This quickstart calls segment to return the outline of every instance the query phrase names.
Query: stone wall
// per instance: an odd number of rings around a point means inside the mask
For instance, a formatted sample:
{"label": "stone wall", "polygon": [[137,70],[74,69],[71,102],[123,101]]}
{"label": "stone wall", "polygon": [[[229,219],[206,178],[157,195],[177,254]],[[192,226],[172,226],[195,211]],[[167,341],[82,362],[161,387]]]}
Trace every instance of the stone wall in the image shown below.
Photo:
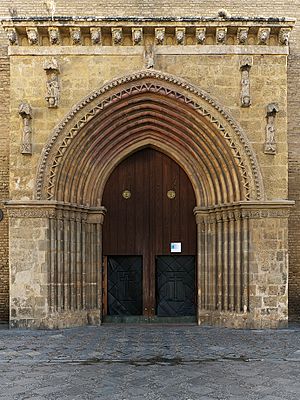
{"label": "stone wall", "polygon": [[0,45],[0,208],[4,213],[4,218],[0,223],[0,304],[0,321],[8,321],[9,303],[9,285],[8,252],[8,220],[6,212],[3,205],[4,201],[8,200],[9,196],[9,113],[9,61],[7,57],[7,48]]}

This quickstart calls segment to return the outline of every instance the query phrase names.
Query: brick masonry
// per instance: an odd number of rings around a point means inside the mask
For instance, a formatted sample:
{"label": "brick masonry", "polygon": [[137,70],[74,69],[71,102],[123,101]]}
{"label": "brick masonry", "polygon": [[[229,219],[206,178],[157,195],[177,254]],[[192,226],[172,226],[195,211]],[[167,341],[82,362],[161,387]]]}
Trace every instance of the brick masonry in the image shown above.
{"label": "brick masonry", "polygon": [[[276,17],[281,16],[296,18],[298,20],[291,36],[290,53],[288,60],[288,128],[289,160],[289,200],[296,200],[296,205],[291,214],[289,225],[289,314],[291,320],[300,319],[300,232],[299,228],[300,210],[300,107],[300,83],[299,79],[300,69],[300,10],[298,1],[276,1],[257,5],[246,0],[236,1],[223,1],[222,5],[231,15]],[[126,16],[130,15],[143,16],[215,16],[221,7],[211,0],[199,1],[188,0],[183,3],[177,0],[162,2],[155,0],[149,1],[128,0],[121,3],[116,0],[112,0],[106,3],[98,4],[85,0],[78,2],[66,2],[62,0],[56,0],[56,15],[88,15],[111,16]],[[9,106],[8,102],[9,86],[9,65],[4,44],[4,35],[0,31],[0,180],[0,207],[2,207],[2,201],[9,197],[8,188],[8,170],[9,166],[8,153],[8,143],[9,131],[8,120]],[[8,230],[6,219],[0,223],[0,319],[7,319],[8,313]],[[6,17],[10,15],[8,9],[14,7],[18,16],[48,15],[43,1],[2,0],[0,6],[0,16]]]}

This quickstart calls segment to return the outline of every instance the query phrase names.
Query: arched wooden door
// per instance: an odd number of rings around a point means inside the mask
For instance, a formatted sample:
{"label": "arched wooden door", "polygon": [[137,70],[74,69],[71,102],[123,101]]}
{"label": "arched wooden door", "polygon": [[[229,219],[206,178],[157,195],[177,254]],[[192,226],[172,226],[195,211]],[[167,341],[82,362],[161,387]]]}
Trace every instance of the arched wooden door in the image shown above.
{"label": "arched wooden door", "polygon": [[188,177],[179,165],[163,153],[150,148],[145,148],[130,156],[118,165],[111,175],[105,187],[102,204],[108,209],[103,228],[104,281],[104,315],[109,316],[105,319],[129,320],[133,317],[141,316],[141,320],[154,319],[164,317],[181,319],[195,316],[196,310],[195,292],[196,270],[195,266],[196,244],[196,225],[193,210],[195,203],[194,191]]}

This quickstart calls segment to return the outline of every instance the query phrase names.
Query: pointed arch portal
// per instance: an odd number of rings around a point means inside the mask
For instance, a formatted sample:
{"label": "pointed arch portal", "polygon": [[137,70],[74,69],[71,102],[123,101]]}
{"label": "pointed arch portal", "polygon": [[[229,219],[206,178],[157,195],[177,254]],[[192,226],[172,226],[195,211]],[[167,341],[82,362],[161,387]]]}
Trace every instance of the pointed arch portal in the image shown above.
{"label": "pointed arch portal", "polygon": [[[182,257],[191,256],[193,267],[187,274],[194,276],[189,301],[189,310],[177,315],[194,315],[198,321],[234,326],[253,326],[255,308],[250,286],[254,284],[251,272],[251,254],[256,226],[251,219],[270,215],[283,205],[271,205],[265,201],[262,179],[255,154],[243,130],[217,102],[198,88],[176,77],[155,71],[142,71],[110,82],[90,95],[77,105],[55,129],[44,148],[37,173],[35,201],[26,208],[39,208],[35,215],[40,215],[47,239],[47,274],[44,285],[47,296],[43,313],[32,325],[56,327],[100,322],[104,314],[109,314],[109,296],[117,297],[118,310],[123,309],[118,296],[124,287],[109,293],[109,285],[117,285],[121,278],[130,277],[139,269],[141,288],[134,286],[133,292],[146,291],[148,295],[142,294],[133,308],[145,317],[152,317],[167,305],[158,303],[161,298],[167,299],[159,291],[158,273],[166,277],[166,266],[154,266],[154,256],[168,257],[161,260],[163,265],[168,264],[170,279],[177,279],[172,268],[171,242],[183,243],[182,253],[175,255],[184,268],[178,267],[179,275],[183,275],[186,265]],[[151,197],[163,184],[164,176],[175,178],[168,183],[168,192],[176,192],[176,182],[181,182],[180,190],[181,202],[164,205],[166,186],[161,195],[155,195],[155,207],[150,207]],[[131,197],[131,190],[140,193],[140,200],[131,209],[125,199]],[[187,288],[182,286],[181,293],[177,293],[168,307],[179,310],[174,304]],[[150,154],[155,155],[158,164],[143,164]],[[157,184],[152,180],[158,170],[163,171]],[[147,238],[150,231],[155,233],[156,240]],[[178,226],[176,234],[169,227],[173,224]],[[148,197],[141,194],[143,183]],[[144,256],[145,269],[138,259]],[[170,214],[171,204],[175,205],[174,214]],[[155,248],[155,240],[164,244]],[[144,238],[140,229],[147,231]],[[108,262],[103,264],[103,255]],[[129,270],[122,269],[125,263]]]}

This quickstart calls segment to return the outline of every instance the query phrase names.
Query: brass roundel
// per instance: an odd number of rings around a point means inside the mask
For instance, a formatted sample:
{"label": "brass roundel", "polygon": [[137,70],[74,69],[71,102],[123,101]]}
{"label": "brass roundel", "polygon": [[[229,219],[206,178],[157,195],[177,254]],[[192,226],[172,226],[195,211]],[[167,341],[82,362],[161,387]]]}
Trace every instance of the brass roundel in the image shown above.
{"label": "brass roundel", "polygon": [[123,198],[125,199],[129,199],[131,196],[131,192],[128,190],[124,190],[122,194]]}
{"label": "brass roundel", "polygon": [[174,190],[169,190],[167,193],[167,197],[170,199],[174,199],[176,196],[176,194]]}

